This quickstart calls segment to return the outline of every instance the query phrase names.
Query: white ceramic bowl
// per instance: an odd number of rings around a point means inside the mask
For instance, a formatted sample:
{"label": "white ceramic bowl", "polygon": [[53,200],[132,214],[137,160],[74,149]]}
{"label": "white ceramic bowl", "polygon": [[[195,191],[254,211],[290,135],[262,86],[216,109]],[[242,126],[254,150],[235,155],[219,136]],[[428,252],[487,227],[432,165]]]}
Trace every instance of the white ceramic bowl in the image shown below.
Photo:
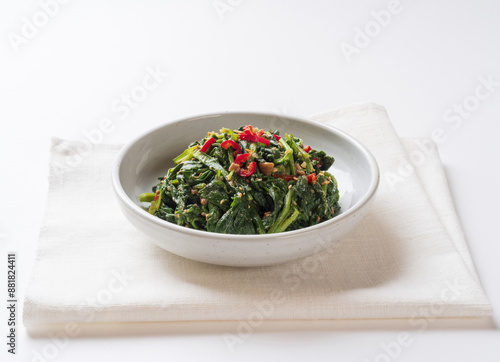
{"label": "white ceramic bowl", "polygon": [[[368,212],[378,186],[379,174],[377,163],[368,149],[350,136],[334,128],[301,118],[249,112],[209,114],[191,117],[168,123],[150,131],[130,142],[120,151],[112,170],[112,179],[114,190],[122,210],[129,221],[141,231],[151,237],[151,241],[163,249],[187,258],[208,263],[231,266],[261,266],[287,262],[311,255],[328,247],[343,238],[357,226]],[[173,164],[172,159],[181,153],[192,141],[203,138],[208,131],[217,131],[223,127],[235,129],[248,124],[265,129],[279,130],[303,139],[305,144],[335,157],[335,162],[329,171],[337,178],[340,194],[341,213],[332,219],[317,225],[294,231],[265,235],[242,235],[222,234],[196,230],[176,225],[155,217],[146,211],[147,206],[139,202],[139,194],[149,191]]]}

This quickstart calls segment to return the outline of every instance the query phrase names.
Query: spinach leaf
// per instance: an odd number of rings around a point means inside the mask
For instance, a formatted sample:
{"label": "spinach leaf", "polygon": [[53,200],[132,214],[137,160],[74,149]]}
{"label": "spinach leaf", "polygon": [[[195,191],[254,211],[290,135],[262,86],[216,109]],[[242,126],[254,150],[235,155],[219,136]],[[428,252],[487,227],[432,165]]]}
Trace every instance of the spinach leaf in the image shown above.
{"label": "spinach leaf", "polygon": [[216,226],[215,231],[220,233],[233,234],[255,234],[256,230],[249,212],[252,207],[246,198],[242,197],[234,197],[233,201],[230,208],[220,219]]}

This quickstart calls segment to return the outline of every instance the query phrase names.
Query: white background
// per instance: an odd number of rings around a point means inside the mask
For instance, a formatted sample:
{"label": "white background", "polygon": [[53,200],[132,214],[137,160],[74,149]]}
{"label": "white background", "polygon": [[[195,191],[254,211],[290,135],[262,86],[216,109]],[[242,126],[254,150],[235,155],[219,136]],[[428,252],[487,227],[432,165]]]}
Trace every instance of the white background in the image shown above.
{"label": "white background", "polygon": [[[462,225],[481,280],[496,313],[492,320],[458,319],[431,321],[423,333],[404,321],[352,321],[266,322],[232,351],[221,336],[234,332],[237,322],[167,323],[107,326],[86,330],[77,338],[64,342],[55,354],[33,358],[52,342],[43,331],[32,337],[22,327],[18,334],[18,356],[11,360],[110,361],[164,360],[355,361],[444,361],[500,361],[500,333],[497,328],[500,299],[498,284],[500,247],[497,227],[499,222],[500,84],[496,84],[483,100],[473,101],[480,77],[500,82],[500,1],[401,1],[383,27],[375,25],[374,14],[390,8],[390,1],[211,1],[73,1],[44,11],[38,1],[0,2],[0,142],[2,203],[0,213],[1,273],[6,274],[6,255],[9,250],[18,252],[19,296],[22,300],[35,254],[37,236],[46,197],[48,148],[51,135],[81,140],[106,117],[113,123],[112,131],[103,136],[102,142],[122,143],[152,127],[177,118],[206,112],[230,110],[255,110],[305,116],[353,103],[372,101],[384,105],[399,135],[429,137],[439,128],[446,137],[438,145]],[[141,84],[149,66],[168,73],[129,113],[113,111],[112,106]],[[393,345],[402,331],[409,334],[411,343],[398,349]],[[1,307],[0,320],[1,337],[7,333],[7,311]],[[372,35],[361,44],[353,42],[358,28]],[[340,47],[363,45],[348,59]],[[0,338],[0,360],[8,356],[4,337]],[[452,114],[464,101],[471,112]],[[5,296],[6,282],[2,281],[0,295]],[[383,345],[392,345],[392,356]],[[456,117],[447,123],[446,115]]]}

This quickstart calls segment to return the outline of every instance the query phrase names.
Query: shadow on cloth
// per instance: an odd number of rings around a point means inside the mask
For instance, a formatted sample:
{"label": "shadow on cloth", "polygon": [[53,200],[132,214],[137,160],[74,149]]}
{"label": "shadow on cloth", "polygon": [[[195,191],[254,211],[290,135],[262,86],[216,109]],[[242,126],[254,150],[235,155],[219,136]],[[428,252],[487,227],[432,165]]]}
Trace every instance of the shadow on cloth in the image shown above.
{"label": "shadow on cloth", "polygon": [[[190,260],[171,254],[167,259],[176,265],[165,264],[163,271],[184,282],[221,292],[227,291],[233,296],[240,294],[245,297],[261,297],[267,291],[279,290],[287,297],[307,295],[332,295],[355,289],[370,288],[378,286],[398,277],[401,268],[405,262],[401,254],[397,239],[385,225],[383,219],[371,214],[362,222],[361,227],[373,231],[362,241],[349,237],[331,247],[313,255],[299,260],[275,266],[247,268],[227,267],[202,263]],[[159,252],[169,253],[160,249]]]}

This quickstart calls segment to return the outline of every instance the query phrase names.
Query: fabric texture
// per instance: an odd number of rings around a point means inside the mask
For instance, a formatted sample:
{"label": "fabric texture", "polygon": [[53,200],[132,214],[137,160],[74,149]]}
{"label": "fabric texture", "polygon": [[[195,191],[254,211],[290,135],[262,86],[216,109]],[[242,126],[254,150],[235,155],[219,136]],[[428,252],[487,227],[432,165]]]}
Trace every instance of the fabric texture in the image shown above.
{"label": "fabric texture", "polygon": [[36,259],[25,297],[23,319],[27,327],[58,323],[206,320],[329,319],[468,317],[491,315],[492,309],[482,289],[457,217],[437,150],[429,139],[399,139],[383,107],[368,103],[346,107],[311,117],[345,131],[359,140],[371,150],[380,166],[381,178],[377,198],[368,216],[350,236],[326,250],[304,259],[271,267],[239,268],[210,265],[182,258],[157,247],[131,225],[121,213],[112,191],[110,170],[120,146],[96,145],[83,155],[81,142],[53,139],[51,151],[49,190],[46,211],[40,233]]}

